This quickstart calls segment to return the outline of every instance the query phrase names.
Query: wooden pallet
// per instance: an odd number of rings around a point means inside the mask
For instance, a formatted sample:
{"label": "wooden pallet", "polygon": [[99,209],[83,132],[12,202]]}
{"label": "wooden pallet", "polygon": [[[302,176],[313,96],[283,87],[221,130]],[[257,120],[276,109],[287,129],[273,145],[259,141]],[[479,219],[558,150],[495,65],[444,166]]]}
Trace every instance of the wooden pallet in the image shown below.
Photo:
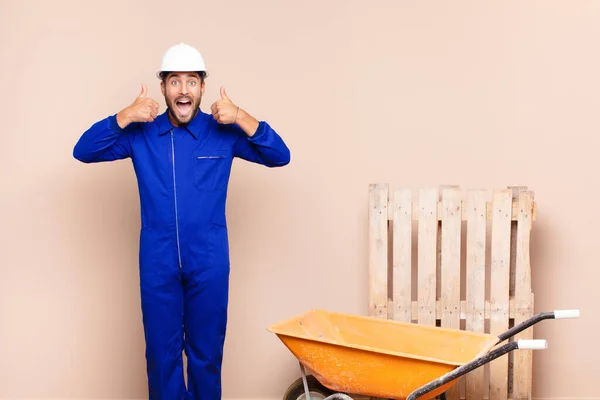
{"label": "wooden pallet", "polygon": [[[369,259],[370,293],[369,315],[378,317],[416,323],[498,334],[534,315],[529,248],[532,223],[535,219],[534,194],[525,187],[511,187],[490,192],[476,189],[463,191],[455,185],[421,189],[415,192],[402,188],[390,191],[388,184],[371,184],[369,188]],[[532,350],[518,350],[468,374],[447,395],[447,399],[531,399],[532,384]],[[532,338],[533,327],[514,338]]]}

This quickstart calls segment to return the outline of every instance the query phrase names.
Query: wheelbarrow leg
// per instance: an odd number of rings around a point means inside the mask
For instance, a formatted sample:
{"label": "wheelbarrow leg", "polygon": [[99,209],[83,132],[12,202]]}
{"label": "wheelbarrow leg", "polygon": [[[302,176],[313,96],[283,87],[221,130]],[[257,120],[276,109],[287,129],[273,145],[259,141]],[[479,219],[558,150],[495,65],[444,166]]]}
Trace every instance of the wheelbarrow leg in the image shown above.
{"label": "wheelbarrow leg", "polygon": [[305,369],[301,362],[299,363],[301,371],[302,378],[304,387],[306,400],[311,400],[310,397],[308,383],[307,381]]}
{"label": "wheelbarrow leg", "polygon": [[[310,393],[306,376],[306,374],[304,366],[300,363],[299,362],[301,371],[304,388],[305,392],[305,396],[306,400],[311,400]],[[341,393],[335,393],[325,398],[324,400],[353,400],[351,397],[345,394]]]}

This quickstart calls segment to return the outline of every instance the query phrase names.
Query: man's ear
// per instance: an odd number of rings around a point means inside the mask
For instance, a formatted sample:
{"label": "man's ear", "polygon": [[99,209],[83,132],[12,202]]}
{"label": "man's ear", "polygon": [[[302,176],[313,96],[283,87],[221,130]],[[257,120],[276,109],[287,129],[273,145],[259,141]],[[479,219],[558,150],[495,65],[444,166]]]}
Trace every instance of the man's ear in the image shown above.
{"label": "man's ear", "polygon": [[164,98],[165,94],[165,87],[164,80],[162,80],[160,84],[161,88],[161,92]]}
{"label": "man's ear", "polygon": [[204,96],[205,90],[205,81],[202,81],[201,86],[201,95]]}

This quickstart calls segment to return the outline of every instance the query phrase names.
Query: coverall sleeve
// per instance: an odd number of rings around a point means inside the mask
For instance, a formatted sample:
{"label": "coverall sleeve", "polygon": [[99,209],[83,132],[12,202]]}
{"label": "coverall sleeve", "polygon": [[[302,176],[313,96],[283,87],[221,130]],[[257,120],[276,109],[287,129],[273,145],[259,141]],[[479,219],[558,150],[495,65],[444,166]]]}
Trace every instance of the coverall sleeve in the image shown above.
{"label": "coverall sleeve", "polygon": [[251,137],[247,136],[240,128],[240,133],[234,145],[233,152],[235,157],[270,167],[279,167],[287,165],[290,161],[290,150],[275,130],[270,127],[268,123],[264,121],[260,121],[256,133]]}
{"label": "coverall sleeve", "polygon": [[128,158],[132,158],[132,141],[134,136],[139,130],[138,124],[130,124],[123,130],[117,123],[115,114],[95,123],[86,131],[85,131],[76,144],[73,151],[73,156],[78,160],[85,163],[89,163],[111,161]]}

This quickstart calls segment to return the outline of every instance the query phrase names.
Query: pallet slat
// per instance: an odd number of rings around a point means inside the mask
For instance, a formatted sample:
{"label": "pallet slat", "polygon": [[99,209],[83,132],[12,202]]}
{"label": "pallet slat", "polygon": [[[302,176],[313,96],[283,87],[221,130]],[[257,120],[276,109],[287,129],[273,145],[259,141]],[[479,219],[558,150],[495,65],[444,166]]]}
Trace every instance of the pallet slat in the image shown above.
{"label": "pallet slat", "polygon": [[393,243],[393,312],[391,316],[394,320],[405,322],[411,322],[412,316],[412,292],[411,288],[412,272],[412,196],[411,190],[403,189],[395,191],[394,200]]}
{"label": "pallet slat", "polygon": [[[470,331],[479,332],[485,332],[486,307],[485,292],[486,233],[487,229],[486,222],[486,207],[485,192],[481,190],[469,190],[467,205],[467,235],[466,276],[465,329]],[[469,373],[466,377],[465,400],[479,400],[484,398],[484,388],[485,372],[482,367]]]}
{"label": "pallet slat", "polygon": [[370,187],[369,230],[370,234],[369,263],[370,291],[369,315],[381,318],[387,318],[387,270],[388,242],[387,225],[388,185],[381,184]]}
{"label": "pallet slat", "polygon": [[436,321],[436,284],[437,258],[436,254],[437,248],[437,233],[438,221],[436,216],[437,210],[437,201],[438,193],[437,189],[421,189],[419,193],[419,207],[420,217],[418,221],[418,287],[417,287],[419,307],[417,316],[419,324],[431,325],[435,325]]}
{"label": "pallet slat", "polygon": [[[491,307],[490,322],[490,334],[499,334],[509,329],[509,293],[511,236],[510,238],[512,194],[510,190],[499,190],[494,193],[493,208],[491,260],[491,276],[490,303]],[[500,357],[490,363],[490,400],[505,400],[508,396],[508,357]]]}
{"label": "pallet slat", "polygon": [[[441,326],[454,329],[460,329],[460,314],[461,302],[460,295],[461,291],[460,278],[461,221],[462,207],[460,190],[455,188],[446,188],[442,190],[442,202],[443,206],[442,210],[441,229],[441,260],[440,264],[441,274],[441,281],[439,286],[442,288],[441,293]],[[457,400],[460,398],[459,385],[455,385],[447,391],[446,396],[448,400]]]}
{"label": "pallet slat", "polygon": [[[517,221],[519,214],[519,205],[517,201],[513,201],[512,206],[511,218],[513,221]],[[486,218],[488,221],[492,221],[493,210],[493,206],[492,202],[486,202]],[[436,216],[438,220],[441,220],[443,205],[441,201],[439,201],[436,206]],[[466,210],[467,210],[467,205],[464,201],[460,207],[464,210],[461,214],[461,220],[466,221],[468,217]],[[531,213],[531,217],[532,221],[535,221],[537,217],[536,211],[537,207],[535,203],[533,203]],[[418,208],[414,210],[412,216],[412,220],[417,222],[420,218],[420,214]],[[392,211],[388,215],[388,220],[393,220],[394,216]],[[394,205],[390,204],[388,209],[392,210]]]}
{"label": "pallet slat", "polygon": [[[461,301],[460,310],[460,320],[467,320],[468,316],[467,305],[467,301]],[[491,306],[490,301],[486,300],[484,305],[484,309],[483,320],[491,320]],[[515,317],[516,313],[516,306],[514,298],[511,297],[509,301],[509,309],[508,318],[511,319]],[[442,307],[441,302],[439,299],[436,303],[436,320],[441,321],[442,311]],[[412,301],[412,314],[417,316],[418,308],[418,301]],[[417,322],[414,317],[412,322]]]}
{"label": "pallet slat", "polygon": [[[532,193],[528,191],[521,191],[518,198],[519,208],[519,216],[517,226],[516,261],[515,268],[515,292],[514,294],[516,306],[515,324],[518,324],[532,317],[533,313],[531,290],[531,274],[529,248],[530,240],[532,200]],[[521,350],[514,353],[514,368],[513,395],[514,399],[526,399],[530,398],[532,386],[532,350]],[[533,328],[529,328],[515,337],[515,340],[522,339],[533,339]]]}

